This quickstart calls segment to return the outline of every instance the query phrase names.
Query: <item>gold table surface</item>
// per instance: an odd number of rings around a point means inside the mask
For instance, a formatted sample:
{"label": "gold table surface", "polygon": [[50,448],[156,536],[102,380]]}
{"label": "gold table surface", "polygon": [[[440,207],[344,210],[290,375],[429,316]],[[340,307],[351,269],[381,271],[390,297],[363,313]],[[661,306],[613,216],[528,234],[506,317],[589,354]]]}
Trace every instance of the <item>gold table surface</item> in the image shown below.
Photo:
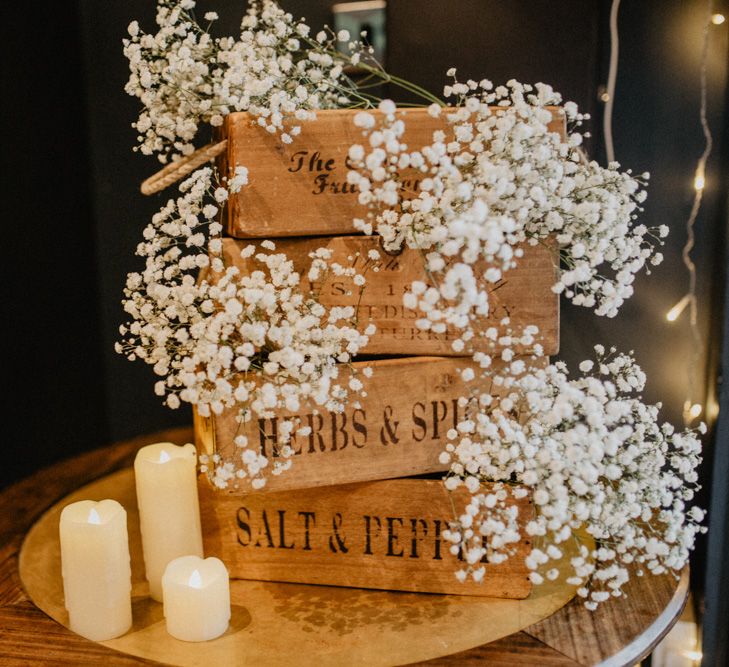
{"label": "gold table surface", "polygon": [[[65,628],[57,550],[57,513],[62,505],[88,494],[120,495],[128,509],[134,505],[130,466],[138,447],[157,441],[186,442],[192,438],[191,429],[184,428],[148,435],[78,456],[45,469],[0,493],[0,665],[36,663],[128,665],[133,664],[290,664],[294,655],[299,663],[385,665],[389,664],[590,665],[629,665],[648,653],[679,617],[688,593],[688,570],[677,580],[670,576],[632,578],[623,598],[612,600],[591,613],[576,600],[564,604],[572,596],[562,588],[535,587],[534,599],[521,602],[456,596],[424,595],[245,581],[232,582],[233,613],[230,632],[212,643],[195,645],[173,640],[166,635],[160,605],[147,600],[140,572],[133,575],[135,623],[131,634],[102,644],[85,640]],[[130,536],[133,561],[138,561],[133,525],[137,513],[130,511]],[[21,581],[19,559],[24,573]]]}

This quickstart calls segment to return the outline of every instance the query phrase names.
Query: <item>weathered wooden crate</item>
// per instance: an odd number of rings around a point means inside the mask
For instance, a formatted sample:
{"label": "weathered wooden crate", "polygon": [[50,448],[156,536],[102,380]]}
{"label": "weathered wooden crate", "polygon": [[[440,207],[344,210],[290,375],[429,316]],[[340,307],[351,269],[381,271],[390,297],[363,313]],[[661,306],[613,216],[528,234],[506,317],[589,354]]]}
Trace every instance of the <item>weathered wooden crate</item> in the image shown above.
{"label": "weathered wooden crate", "polygon": [[[360,399],[361,407],[348,406],[342,413],[334,413],[306,404],[298,414],[303,426],[311,426],[311,435],[293,438],[291,445],[295,451],[291,468],[278,476],[269,475],[264,492],[332,485],[409,476],[442,471],[448,468],[437,459],[447,443],[447,431],[463,419],[467,408],[458,405],[459,397],[470,394],[467,385],[458,372],[474,363],[467,359],[420,357],[354,363],[354,367],[373,366],[373,377],[365,380],[367,397]],[[276,460],[275,433],[278,419],[291,414],[282,411],[278,418],[254,420],[239,425],[235,410],[228,410],[219,415],[205,418],[194,412],[195,438],[199,453],[219,456],[225,461],[239,462],[240,451],[233,442],[236,435],[246,435],[251,446]],[[231,481],[226,493],[238,495],[251,489],[248,481]],[[503,390],[501,386],[483,387],[498,396]]]}
{"label": "weathered wooden crate", "polygon": [[[347,181],[347,160],[349,146],[363,142],[362,130],[354,125],[353,120],[356,110],[326,110],[318,112],[315,120],[301,122],[301,133],[289,144],[283,144],[278,136],[269,133],[244,111],[226,115],[219,137],[227,140],[227,146],[219,162],[221,173],[228,174],[237,164],[250,167],[249,182],[229,203],[227,231],[232,236],[244,238],[347,234],[354,232],[352,218],[365,216],[366,209],[358,203],[356,190]],[[426,109],[399,110],[407,124],[403,140],[411,151],[432,143],[433,131],[447,128],[445,119],[431,118]],[[564,114],[555,107],[551,130],[564,134]],[[422,174],[410,169],[403,177],[414,190]]]}
{"label": "weathered wooden crate", "polygon": [[[223,559],[232,578],[319,584],[417,592],[444,593],[522,599],[528,596],[531,586],[524,560],[531,547],[527,539],[515,546],[515,553],[502,564],[485,563],[486,573],[483,582],[458,582],[454,573],[464,564],[448,550],[450,545],[441,535],[468,500],[468,492],[448,492],[440,481],[411,479],[373,482],[266,494],[257,493],[241,496],[222,496],[211,491],[206,479],[201,482],[200,495],[205,554]],[[509,500],[519,506],[519,522],[523,527],[533,516],[533,506],[529,496],[519,500]]]}
{"label": "weathered wooden crate", "polygon": [[[451,345],[458,332],[452,328],[441,334],[421,330],[416,326],[417,312],[403,307],[403,295],[415,279],[431,285],[433,281],[426,272],[423,258],[417,250],[405,249],[400,255],[391,256],[381,252],[379,261],[367,258],[370,250],[379,248],[379,237],[358,236],[283,239],[276,241],[276,252],[285,253],[302,277],[301,285],[306,292],[315,292],[323,306],[356,306],[358,319],[363,330],[371,321],[378,329],[363,352],[370,354],[457,355]],[[555,262],[549,247],[524,245],[524,256],[520,258],[516,267],[506,272],[501,280],[493,285],[490,292],[491,310],[489,316],[478,323],[479,330],[484,331],[509,316],[514,332],[520,332],[526,325],[537,325],[540,331],[534,342],[540,343],[548,355],[556,354],[559,346],[559,297],[550,289],[556,280]],[[354,266],[360,274],[364,274],[367,282],[361,292],[351,279],[330,275],[315,284],[306,279],[310,262],[309,253],[321,247],[332,250],[332,260],[346,266]],[[242,259],[239,252],[251,242],[227,238],[222,242],[225,265],[238,267],[244,276],[261,267],[254,257]],[[474,348],[489,352],[490,341],[485,338],[475,338]],[[530,350],[516,347],[516,353],[524,353]],[[486,263],[476,267],[480,271],[486,271]],[[208,279],[214,279],[214,274],[207,274]]]}

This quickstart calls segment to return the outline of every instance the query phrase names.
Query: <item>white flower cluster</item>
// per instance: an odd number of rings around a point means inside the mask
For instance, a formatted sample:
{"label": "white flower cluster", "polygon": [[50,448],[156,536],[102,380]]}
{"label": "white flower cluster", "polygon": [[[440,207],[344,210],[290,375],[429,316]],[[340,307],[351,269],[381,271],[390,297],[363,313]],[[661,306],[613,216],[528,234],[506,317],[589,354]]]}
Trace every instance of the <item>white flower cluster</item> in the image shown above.
{"label": "white flower cluster", "polygon": [[[500,379],[510,390],[503,398],[471,415],[448,434],[451,441],[443,458],[452,462],[446,485],[453,490],[463,484],[473,493],[472,500],[449,534],[455,553],[463,552],[468,567],[459,576],[473,575],[478,581],[485,575],[481,561],[485,554],[490,562],[499,562],[507,556],[509,545],[527,536],[519,534],[513,505],[506,504],[507,485],[518,485],[509,491],[516,496],[532,491],[536,514],[524,529],[534,545],[526,560],[534,584],[559,576],[559,563],[565,556],[568,540],[580,541],[581,530],[596,541],[594,550],[581,543],[570,561],[568,582],[576,586],[589,609],[612,596],[620,596],[631,566],[655,574],[683,569],[697,534],[706,530],[698,525],[704,513],[696,507],[688,508],[696,493],[701,446],[696,431],[675,432],[671,424],[658,425],[658,406],[647,405],[639,398],[646,378],[632,357],[596,346],[597,362],[585,361],[580,366],[583,376],[571,380],[561,362],[517,376],[508,374]],[[483,481],[502,482],[485,494],[480,489]],[[706,432],[703,423],[697,431]]]}
{"label": "white flower cluster", "polygon": [[142,101],[143,109],[134,126],[138,131],[141,151],[145,154],[158,154],[162,161],[194,151],[193,141],[203,123],[220,126],[226,114],[236,111],[247,111],[256,117],[261,126],[287,143],[301,130],[295,121],[313,118],[313,110],[347,106],[354,85],[343,72],[344,64],[359,59],[357,54],[345,58],[336,51],[336,42],[349,42],[349,33],[324,31],[313,37],[307,24],[295,21],[272,0],[259,0],[252,3],[243,20],[239,37],[212,37],[208,29],[218,16],[211,12],[204,16],[210,22],[205,29],[193,18],[194,0],[158,0],[157,24],[159,28],[156,34],[143,34],[136,21],[129,25],[129,38],[124,41],[124,52],[129,61],[131,74],[125,90]]}
{"label": "white flower cluster", "polygon": [[[126,89],[144,105],[136,124],[141,151],[166,161],[190,154],[201,125],[220,126],[228,113],[247,110],[264,129],[289,144],[317,109],[371,107],[376,99],[344,74],[344,65],[359,65],[371,80],[390,83],[433,103],[428,111],[443,123],[428,145],[414,150],[403,142],[407,120],[388,99],[380,103],[380,119],[364,110],[354,117],[365,144],[350,146],[348,180],[369,212],[354,225],[366,234],[379,234],[388,253],[408,246],[422,251],[430,283],[414,282],[404,297],[404,307],[419,311],[418,327],[439,334],[455,329],[454,352],[472,355],[473,363],[462,375],[474,394],[460,398],[468,416],[451,432],[440,462],[450,465],[446,487],[467,487],[472,499],[444,535],[466,563],[456,576],[483,580],[489,564],[504,561],[526,537],[533,545],[526,562],[534,584],[559,577],[561,560],[569,558],[569,579],[589,608],[620,593],[632,566],[655,574],[682,569],[700,527],[702,510],[688,507],[695,494],[700,447],[696,433],[658,425],[658,406],[647,406],[639,397],[646,379],[631,357],[597,347],[597,362],[582,362],[580,378],[570,379],[562,363],[532,368],[515,350],[531,350],[532,360],[542,354],[536,325],[513,331],[508,318],[481,327],[490,314],[489,292],[522,257],[525,244],[545,244],[563,269],[553,291],[610,318],[632,294],[635,275],[663,259],[653,248],[668,231],[635,223],[649,174],[637,177],[613,163],[604,168],[584,156],[579,126],[586,117],[544,83],[531,86],[512,81],[495,88],[489,80],[455,82],[443,91],[453,104],[446,107],[425,89],[384,72],[362,43],[327,29],[316,35],[271,0],[254,0],[242,22],[239,38],[210,36],[216,13],[205,13],[205,29],[194,19],[194,0],[158,0],[157,34],[143,34],[135,21],[123,46],[132,70]],[[372,326],[360,332],[354,307],[327,308],[300,290],[301,277],[270,240],[241,251],[251,271],[224,265],[219,207],[247,182],[247,170],[239,165],[231,182],[219,184],[212,169],[201,168],[180,186],[181,195],[167,203],[146,229],[137,253],[145,259],[144,271],[128,275],[123,305],[131,320],[120,328],[119,352],[152,365],[160,379],[154,389],[172,409],[187,401],[205,415],[235,408],[239,422],[297,412],[305,401],[336,412],[365,388],[348,362],[366,345]],[[234,438],[240,461],[202,460],[218,487],[246,477],[256,489],[291,465],[291,436],[307,431],[294,417],[278,420],[278,448],[273,466],[242,434]],[[364,274],[332,262],[327,249],[312,252],[308,281],[320,281],[327,272],[346,277],[359,290],[366,288]],[[523,530],[514,499],[532,496],[536,513]],[[569,124],[566,140],[555,130],[557,121]],[[337,42],[348,42],[349,57],[337,52]],[[500,385],[500,399],[483,387]],[[596,546],[579,543],[584,532]],[[495,372],[492,354],[504,361]],[[577,549],[565,549],[570,540],[578,541]]]}
{"label": "white flower cluster", "polygon": [[[128,274],[123,305],[131,320],[119,329],[124,341],[117,344],[117,351],[150,364],[160,379],[154,389],[172,409],[185,402],[195,405],[201,415],[219,414],[226,408],[236,408],[241,422],[257,417],[270,417],[282,409],[294,413],[309,400],[330,411],[341,411],[348,397],[363,389],[354,369],[347,370],[345,382],[338,382],[341,364],[347,364],[367,342],[372,325],[363,333],[357,330],[355,307],[324,308],[314,297],[301,292],[301,278],[285,255],[276,252],[273,242],[262,241],[263,252],[250,245],[240,253],[255,266],[248,274],[224,264],[221,252],[221,225],[215,219],[220,209],[211,200],[222,203],[245,182],[247,174],[242,169],[227,187],[216,187],[212,168],[202,168],[180,185],[181,196],[166,203],[147,228],[136,253],[147,260],[143,272]],[[222,487],[232,475],[253,477],[257,487],[262,484],[266,459],[246,447],[248,443],[241,443],[241,469],[220,460],[215,479]],[[351,268],[329,261],[330,251],[322,248],[312,253],[312,276],[327,271],[347,278],[364,290],[364,279]],[[281,462],[274,466],[274,474],[290,465],[288,441],[297,425],[293,419],[282,421],[278,428]]]}
{"label": "white flower cluster", "polygon": [[358,114],[354,122],[363,129],[368,144],[351,146],[349,182],[359,187],[359,202],[369,207],[368,219],[354,220],[357,227],[367,233],[377,232],[392,251],[404,244],[427,251],[428,268],[441,276],[440,294],[433,293],[431,303],[442,298],[457,315],[486,307],[486,289],[519,260],[521,243],[553,243],[565,269],[553,290],[564,294],[576,304],[593,308],[598,315],[614,316],[626,298],[632,294],[634,275],[648,263],[657,264],[663,258],[654,252],[652,241],[667,234],[667,228],[651,229],[633,223],[646,192],[641,188],[648,176],[635,177],[614,163],[605,168],[586,159],[580,148],[584,135],[574,130],[564,141],[549,123],[563,118],[574,128],[585,118],[571,102],[558,109],[562,98],[545,84],[523,85],[513,80],[494,89],[490,81],[459,83],[446,87],[445,95],[455,97],[454,107],[430,106],[431,115],[443,118],[443,129],[434,133],[432,143],[414,151],[401,141],[408,121],[389,100],[380,105],[382,116],[379,124],[368,111]]}

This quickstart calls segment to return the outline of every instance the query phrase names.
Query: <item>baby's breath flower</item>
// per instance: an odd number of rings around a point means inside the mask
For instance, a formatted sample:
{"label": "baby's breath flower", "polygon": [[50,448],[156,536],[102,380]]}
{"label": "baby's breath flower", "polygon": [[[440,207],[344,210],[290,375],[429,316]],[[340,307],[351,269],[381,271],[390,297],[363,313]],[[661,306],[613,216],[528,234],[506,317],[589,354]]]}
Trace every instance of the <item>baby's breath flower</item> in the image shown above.
{"label": "baby's breath flower", "polygon": [[[465,514],[450,529],[463,553],[472,548],[473,540],[466,537],[466,527],[489,540],[491,554],[511,554],[508,545],[528,536],[534,546],[525,560],[535,584],[556,578],[556,569],[542,567],[563,558],[563,543],[576,539],[575,532],[582,529],[595,540],[596,548],[570,560],[572,585],[585,584],[578,594],[587,599],[590,609],[619,592],[628,579],[630,563],[640,563],[651,572],[680,571],[686,563],[697,534],[706,531],[700,525],[705,513],[697,507],[686,509],[695,498],[701,447],[695,431],[676,432],[658,423],[658,407],[645,404],[637,394],[643,389],[644,375],[631,356],[598,348],[597,365],[606,368],[606,378],[589,376],[593,361],[580,363],[583,376],[571,380],[561,362],[514,377],[508,374],[501,380],[513,390],[509,398],[479,410],[447,434],[453,449],[441,460],[452,465],[446,484],[452,489],[463,483],[473,495]],[[515,508],[494,496],[494,490],[507,489],[514,483],[531,489],[536,515],[520,534],[515,516],[507,514]],[[480,482],[494,482],[486,492]]]}
{"label": "baby's breath flower", "polygon": [[[606,168],[585,158],[581,148],[582,136],[576,129],[585,118],[573,103],[565,103],[560,112],[555,109],[562,97],[546,85],[527,86],[512,80],[505,86],[455,84],[447,87],[455,105],[445,110],[444,128],[433,133],[432,143],[416,150],[401,143],[408,120],[396,116],[394,105],[388,99],[379,104],[385,115],[378,124],[369,112],[356,115],[353,122],[365,131],[367,142],[350,148],[351,171],[347,180],[360,186],[360,202],[369,208],[368,219],[356,222],[358,230],[379,233],[387,250],[396,251],[404,245],[428,252],[428,270],[438,274],[441,285],[438,307],[427,310],[452,323],[489,308],[486,284],[500,281],[502,274],[518,264],[522,243],[554,243],[564,270],[553,290],[601,315],[613,317],[632,292],[635,273],[660,263],[662,256],[654,252],[652,242],[666,234],[664,226],[653,231],[634,223],[645,195],[646,175],[637,177],[613,163]],[[417,167],[428,174],[418,182],[415,198],[402,181],[401,171],[384,167],[388,164]],[[551,127],[555,112],[563,114],[572,129],[565,140]],[[491,266],[474,273],[485,262]]]}
{"label": "baby's breath flower", "polygon": [[[259,0],[252,2],[242,22],[239,37],[214,37],[194,20],[193,11],[196,3],[191,0],[158,0],[157,33],[143,33],[135,21],[128,26],[129,39],[124,40],[124,52],[129,62],[130,74],[125,91],[141,101],[142,110],[134,126],[138,132],[141,153],[156,154],[163,161],[191,153],[202,124],[221,125],[226,114],[245,110],[257,118],[268,131],[277,133],[286,144],[298,133],[298,121],[312,117],[317,109],[339,108],[350,103],[349,97],[357,88],[344,72],[344,66],[364,48],[360,42],[352,42],[353,54],[346,57],[336,50],[337,41],[347,42],[350,36],[345,30],[336,34],[322,30],[313,41],[309,36],[309,27],[282,10],[274,0]],[[203,19],[212,23],[219,18],[216,12],[206,12]]]}
{"label": "baby's breath flower", "polygon": [[[354,356],[374,332],[371,324],[363,334],[355,326],[354,309],[325,309],[313,296],[299,292],[300,278],[293,268],[293,263],[269,241],[262,241],[259,252],[250,244],[240,254],[259,269],[243,276],[236,267],[226,267],[217,256],[211,272],[195,279],[199,267],[208,267],[210,255],[220,255],[222,226],[212,220],[218,209],[207,200],[224,201],[229,191],[218,183],[211,167],[201,168],[180,185],[180,197],[168,200],[147,228],[136,253],[145,259],[144,271],[128,275],[123,306],[131,320],[120,328],[123,339],[116,349],[131,359],[141,358],[165,379],[156,382],[153,389],[173,409],[185,402],[196,406],[202,415],[219,414],[225,409],[235,409],[241,421],[268,416],[275,410],[296,411],[306,400],[334,412],[342,409],[349,395],[363,392],[363,384],[350,369],[348,388],[338,381],[341,357]],[[233,480],[247,478],[256,489],[264,483],[269,461],[251,449],[245,436],[234,439],[241,455],[235,460],[216,460],[211,479],[219,488]],[[296,424],[284,419],[278,423],[280,457],[293,452],[287,445]],[[327,249],[312,253],[321,270],[330,271]],[[350,268],[345,272],[357,284],[361,276]],[[272,472],[278,475],[286,466],[278,466]]]}
{"label": "baby's breath flower", "polygon": [[[682,433],[658,421],[658,408],[640,400],[646,377],[631,356],[595,345],[596,359],[580,363],[581,376],[571,380],[562,361],[534,370],[516,350],[530,350],[532,360],[543,354],[536,325],[515,330],[507,316],[494,324],[489,294],[522,259],[525,245],[545,244],[553,250],[561,270],[551,290],[598,314],[613,317],[633,291],[634,276],[663,260],[652,246],[669,233],[665,225],[650,229],[635,222],[646,196],[647,172],[637,177],[614,162],[605,167],[585,158],[579,126],[588,117],[545,84],[528,85],[512,80],[497,88],[488,80],[459,82],[452,67],[444,92],[452,106],[430,105],[428,113],[444,122],[427,146],[414,150],[403,143],[406,125],[390,99],[379,102],[380,117],[363,110],[353,115],[359,142],[349,147],[348,180],[368,214],[353,221],[354,230],[377,235],[388,253],[407,246],[421,251],[429,281],[414,281],[402,299],[419,329],[440,335],[454,330],[453,352],[472,355],[473,365],[460,373],[471,392],[457,400],[465,418],[447,431],[447,444],[438,461],[451,467],[443,483],[448,490],[466,487],[471,500],[443,534],[451,552],[463,560],[456,578],[482,581],[490,563],[503,562],[527,536],[533,545],[525,560],[534,585],[555,580],[563,567],[589,610],[621,592],[632,564],[655,574],[683,568],[705,513],[691,504],[696,492],[702,425]],[[205,417],[231,408],[238,423],[279,414],[277,458],[271,463],[238,434],[234,460],[201,457],[201,466],[220,489],[244,479],[256,490],[292,465],[291,437],[309,434],[295,414],[305,402],[339,412],[352,395],[367,396],[365,385],[353,370],[342,370],[376,332],[373,324],[358,330],[355,307],[323,307],[314,296],[300,291],[301,277],[271,240],[245,246],[239,256],[258,269],[246,274],[224,262],[219,212],[229,197],[248,184],[248,168],[238,164],[228,181],[219,182],[212,168],[201,168],[179,186],[180,196],[167,202],[145,230],[136,253],[145,259],[144,270],[128,274],[123,304],[130,321],[122,325],[116,351],[151,365],[157,378],[153,389],[171,409],[189,402]],[[141,152],[167,160],[190,154],[202,124],[220,127],[230,112],[247,111],[284,145],[293,142],[317,109],[374,106],[343,72],[369,52],[345,31],[322,30],[315,35],[271,0],[254,0],[242,21],[239,37],[213,37],[193,19],[194,0],[158,0],[157,34],[146,34],[132,21],[123,47],[131,68],[126,90],[144,106],[136,123]],[[360,291],[367,288],[365,275],[333,261],[328,249],[313,250],[305,276],[316,283],[327,273],[350,280]],[[513,502],[530,493],[537,513],[522,530]],[[595,550],[579,545],[568,560],[565,545],[581,528],[595,540]],[[555,112],[568,122],[567,138],[552,130]],[[349,42],[350,57],[337,52],[337,42]],[[399,174],[421,174],[414,186]],[[373,248],[366,261],[379,262],[381,254]],[[205,21],[216,22],[218,13],[206,12]],[[364,367],[360,376],[372,377],[372,367]]]}

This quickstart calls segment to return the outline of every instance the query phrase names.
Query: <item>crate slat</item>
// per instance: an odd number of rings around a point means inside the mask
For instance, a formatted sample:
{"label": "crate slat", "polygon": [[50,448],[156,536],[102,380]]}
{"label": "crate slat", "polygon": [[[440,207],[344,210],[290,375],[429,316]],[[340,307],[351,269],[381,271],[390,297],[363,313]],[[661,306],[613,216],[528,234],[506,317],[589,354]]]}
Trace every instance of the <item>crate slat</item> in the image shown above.
{"label": "crate slat", "polygon": [[[327,307],[338,306],[355,306],[362,330],[372,321],[378,329],[363,352],[367,354],[458,355],[451,345],[458,336],[458,331],[451,327],[443,334],[420,330],[415,323],[420,314],[403,306],[403,295],[416,280],[432,285],[419,251],[405,248],[400,255],[390,256],[381,251],[379,260],[368,259],[368,252],[379,249],[379,237],[359,236],[278,239],[275,252],[285,253],[301,276],[301,287],[305,293],[316,293],[320,302]],[[506,272],[501,280],[493,285],[490,292],[491,314],[478,322],[477,329],[484,332],[489,326],[497,326],[504,317],[509,317],[513,331],[520,332],[526,325],[536,325],[540,332],[536,339],[547,355],[557,354],[559,346],[559,297],[550,289],[556,280],[556,270],[550,248],[543,245],[526,245],[516,267]],[[348,267],[353,265],[367,280],[362,294],[351,278],[329,275],[314,284],[306,278],[311,261],[309,254],[322,246],[332,251],[331,261]],[[226,238],[223,242],[223,256],[226,266],[237,266],[244,276],[262,266],[253,257],[242,259],[239,252],[252,242]],[[476,338],[473,348],[490,352],[489,340]],[[520,346],[514,346],[515,353],[521,354],[531,351]],[[482,262],[475,268],[482,273],[489,266]],[[207,278],[214,280],[214,274],[207,274]]]}
{"label": "crate slat", "polygon": [[[365,142],[361,129],[354,125],[353,120],[356,110],[318,110],[316,120],[301,121],[301,133],[289,144],[283,144],[278,135],[270,134],[245,112],[232,113],[226,116],[220,137],[228,140],[227,148],[219,163],[223,173],[229,173],[237,164],[249,167],[249,184],[233,197],[228,208],[228,234],[241,238],[258,237],[268,238],[294,236],[347,234],[355,231],[352,222],[354,217],[363,217],[367,210],[357,202],[357,194],[347,182],[347,156],[350,145]],[[444,118],[432,118],[424,108],[398,111],[407,123],[403,140],[411,151],[432,143],[432,132],[448,128]],[[564,116],[562,110],[554,109],[551,129],[564,135]],[[410,170],[402,175],[413,191],[423,174]],[[381,112],[371,111],[377,117]]]}
{"label": "crate slat", "polygon": [[[269,475],[263,492],[314,487],[402,477],[443,471],[449,467],[438,460],[447,442],[447,431],[464,418],[466,408],[457,406],[459,397],[470,394],[468,386],[461,378],[460,371],[474,363],[467,359],[432,357],[419,357],[354,363],[355,368],[370,365],[373,369],[373,377],[363,379],[368,394],[357,408],[352,400],[342,413],[334,413],[305,404],[298,413],[302,426],[312,426],[312,435],[295,437],[291,444],[295,451],[291,468],[278,475]],[[236,435],[247,435],[250,446],[275,460],[274,436],[277,420],[291,414],[282,410],[275,419],[255,419],[243,424],[237,423],[235,410],[228,410],[219,415],[204,417],[194,412],[195,437],[199,453],[217,454],[225,461],[239,462],[240,451],[233,442]],[[232,480],[222,494],[241,494],[251,490],[248,480]],[[495,396],[504,392],[503,387],[483,386]],[[545,363],[543,358],[532,364]],[[341,373],[349,373],[345,365]]]}
{"label": "crate slat", "polygon": [[[515,545],[515,553],[502,564],[486,564],[486,575],[482,583],[457,581],[454,572],[463,566],[458,557],[450,553],[442,534],[454,517],[454,511],[462,512],[469,495],[465,490],[449,493],[439,480],[392,480],[268,494],[250,494],[239,498],[213,493],[203,477],[200,490],[206,556],[218,556],[225,562],[232,578],[304,583],[432,593],[444,593],[522,599],[528,596],[531,587],[524,559],[530,548],[528,539]],[[519,522],[522,526],[533,517],[533,504],[528,496],[522,499],[508,501],[519,506]]]}

